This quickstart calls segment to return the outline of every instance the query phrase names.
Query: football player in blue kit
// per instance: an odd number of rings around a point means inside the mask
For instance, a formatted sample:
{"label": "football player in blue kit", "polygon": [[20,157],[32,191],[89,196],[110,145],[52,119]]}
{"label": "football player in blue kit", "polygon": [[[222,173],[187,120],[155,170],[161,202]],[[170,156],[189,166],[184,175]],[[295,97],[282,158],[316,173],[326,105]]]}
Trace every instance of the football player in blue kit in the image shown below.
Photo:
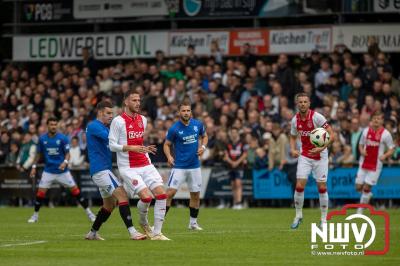
{"label": "football player in blue kit", "polygon": [[68,168],[68,162],[70,157],[69,150],[70,146],[67,136],[57,132],[57,128],[58,122],[56,118],[52,117],[47,120],[48,132],[40,136],[38,146],[37,153],[30,175],[32,178],[36,176],[36,166],[42,154],[45,165],[40,182],[39,183],[34,205],[34,213],[28,221],[30,223],[38,222],[40,208],[45,198],[46,192],[51,186],[53,182],[57,182],[70,189],[72,196],[76,198],[77,202],[84,208],[89,219],[93,222],[96,217],[91,211],[88,205],[88,201],[81,196],[80,190],[76,184]]}
{"label": "football player in blue kit", "polygon": [[[203,230],[197,222],[200,204],[200,194],[202,183],[202,178],[199,157],[203,154],[206,149],[208,141],[208,137],[201,121],[192,118],[191,106],[190,102],[183,102],[179,107],[179,121],[173,124],[167,133],[166,140],[164,144],[164,152],[168,160],[168,164],[173,167],[168,182],[168,188],[167,193],[168,197],[167,204],[167,213],[171,205],[172,199],[175,195],[181,184],[186,181],[190,192],[190,201],[189,205],[190,213],[190,220],[188,228],[191,230]],[[174,158],[171,151],[173,145]]]}
{"label": "football player in blue kit", "polygon": [[107,127],[111,122],[113,118],[113,105],[107,101],[102,101],[97,104],[97,118],[88,124],[86,131],[88,148],[88,154],[90,165],[90,174],[94,182],[99,188],[100,193],[103,199],[103,205],[100,209],[90,231],[86,236],[86,240],[104,240],[98,233],[101,226],[108,219],[118,201],[120,215],[126,226],[132,240],[145,240],[146,236],[137,231],[132,224],[131,212],[129,206],[129,200],[126,192],[118,179],[112,172],[112,154],[109,148],[109,128]]}

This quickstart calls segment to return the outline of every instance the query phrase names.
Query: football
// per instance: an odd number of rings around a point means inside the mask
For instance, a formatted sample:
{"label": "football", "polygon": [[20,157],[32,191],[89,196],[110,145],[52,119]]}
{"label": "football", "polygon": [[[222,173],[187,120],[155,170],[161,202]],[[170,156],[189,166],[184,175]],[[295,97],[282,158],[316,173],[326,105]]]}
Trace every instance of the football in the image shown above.
{"label": "football", "polygon": [[310,142],[317,147],[321,147],[325,145],[325,144],[329,142],[330,136],[328,132],[323,128],[317,128],[310,132]]}

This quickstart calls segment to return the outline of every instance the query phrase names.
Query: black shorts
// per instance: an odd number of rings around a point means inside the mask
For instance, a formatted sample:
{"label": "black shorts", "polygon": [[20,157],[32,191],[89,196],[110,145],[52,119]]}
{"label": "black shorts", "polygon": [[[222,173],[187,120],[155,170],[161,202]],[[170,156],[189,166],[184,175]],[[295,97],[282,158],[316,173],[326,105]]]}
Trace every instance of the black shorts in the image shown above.
{"label": "black shorts", "polygon": [[233,181],[237,179],[243,179],[243,170],[239,170],[235,169],[236,170],[230,170],[229,173],[230,180]]}

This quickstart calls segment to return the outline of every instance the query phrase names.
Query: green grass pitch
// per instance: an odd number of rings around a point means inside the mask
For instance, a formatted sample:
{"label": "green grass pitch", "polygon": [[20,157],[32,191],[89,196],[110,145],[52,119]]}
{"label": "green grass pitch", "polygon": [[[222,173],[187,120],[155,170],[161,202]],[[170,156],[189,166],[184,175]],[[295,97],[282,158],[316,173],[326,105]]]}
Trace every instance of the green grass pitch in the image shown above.
{"label": "green grass pitch", "polygon": [[[400,210],[389,210],[391,222],[391,244],[389,253],[382,256],[312,256],[310,250],[311,228],[310,223],[318,221],[320,209],[304,209],[304,222],[298,230],[289,230],[294,213],[294,209],[269,209],[257,208],[238,211],[232,210],[201,209],[199,219],[200,224],[205,230],[201,232],[188,232],[188,209],[172,208],[168,214],[163,232],[173,241],[130,241],[117,209],[101,230],[101,234],[107,241],[84,241],[84,236],[91,227],[83,210],[79,208],[45,208],[41,210],[39,224],[28,224],[27,220],[32,213],[32,208],[0,208],[0,265],[8,266],[15,265],[77,265],[165,265],[323,265],[400,265]],[[378,235],[383,233],[383,224],[377,224]],[[134,220],[137,221],[137,208],[132,208]]]}

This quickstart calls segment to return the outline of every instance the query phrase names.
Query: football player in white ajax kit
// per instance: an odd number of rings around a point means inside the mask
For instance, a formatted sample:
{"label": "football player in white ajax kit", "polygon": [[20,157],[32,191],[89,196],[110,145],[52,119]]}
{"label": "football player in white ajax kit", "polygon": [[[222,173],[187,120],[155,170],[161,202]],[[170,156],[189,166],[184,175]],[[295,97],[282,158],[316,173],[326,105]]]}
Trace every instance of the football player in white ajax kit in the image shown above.
{"label": "football player in white ajax kit", "polygon": [[[382,112],[377,111],[372,114],[371,118],[372,120],[370,126],[363,131],[360,139],[359,146],[360,155],[359,166],[355,183],[356,183],[356,190],[362,193],[360,199],[360,203],[364,204],[368,204],[372,196],[371,190],[372,186],[376,185],[382,170],[383,162],[391,156],[395,150],[395,146],[391,135],[383,126],[384,119]],[[358,208],[357,212],[362,214],[362,208]]]}
{"label": "football player in white ajax kit", "polygon": [[[130,194],[136,193],[140,198],[137,205],[139,211],[140,221],[140,225],[148,237],[152,240],[170,240],[161,233],[161,231],[166,211],[166,203],[167,195],[165,191],[162,178],[150,160],[148,153],[155,153],[156,149],[154,145],[144,146],[144,134],[147,123],[147,119],[139,113],[141,100],[138,92],[134,89],[130,89],[124,96],[125,112],[113,119],[110,129],[109,138],[110,150],[117,153],[117,162],[119,171],[127,189]],[[154,230],[149,226],[147,214],[152,198],[153,194],[155,198],[154,213]]]}
{"label": "football player in white ajax kit", "polygon": [[108,126],[113,118],[113,105],[109,102],[104,100],[97,104],[97,118],[89,123],[86,130],[88,155],[90,163],[90,174],[94,183],[99,187],[100,194],[103,199],[103,205],[100,209],[91,229],[85,238],[88,240],[104,240],[98,233],[99,230],[103,223],[107,221],[111,214],[117,202],[121,218],[126,226],[132,240],[143,240],[148,237],[136,231],[132,223],[132,217],[130,209],[128,196],[126,192],[116,176],[112,173],[112,154],[109,148],[109,139],[108,141],[109,130]]}
{"label": "football player in white ajax kit", "polygon": [[[202,184],[202,179],[199,156],[201,156],[206,149],[208,138],[203,125],[200,121],[192,118],[191,106],[190,102],[183,102],[179,107],[179,114],[180,120],[173,124],[171,128],[168,130],[166,140],[164,144],[164,152],[168,160],[168,164],[173,167],[168,182],[168,188],[167,193],[168,197],[167,204],[167,213],[170,207],[172,199],[183,182],[187,181],[190,193],[190,200],[189,205],[190,213],[189,230],[204,230],[198,225],[197,220],[200,204],[200,192]],[[173,146],[175,158],[171,155],[171,146]],[[199,139],[201,140],[199,144]]]}
{"label": "football player in white ajax kit", "polygon": [[80,190],[76,184],[68,168],[68,162],[70,157],[69,148],[69,142],[67,137],[57,131],[58,122],[56,118],[52,117],[47,120],[48,132],[39,137],[38,150],[30,175],[33,178],[36,174],[36,166],[42,154],[43,156],[45,165],[40,182],[39,183],[34,206],[34,213],[28,221],[30,223],[34,223],[38,221],[39,211],[44,200],[47,191],[55,181],[70,189],[72,196],[76,198],[77,202],[84,208],[89,219],[93,222],[95,221],[96,217],[91,211],[88,205],[88,201],[81,196]]}
{"label": "football player in white ajax kit", "polygon": [[[310,99],[307,93],[300,93],[295,96],[298,112],[293,118],[291,122],[291,130],[290,143],[291,153],[293,157],[298,158],[297,173],[296,172],[297,179],[294,197],[296,215],[291,226],[292,229],[297,229],[302,221],[303,216],[302,212],[304,200],[304,191],[308,177],[312,173],[316,180],[318,188],[321,213],[321,224],[326,222],[326,218],[328,210],[328,205],[329,199],[326,185],[329,165],[327,148],[333,141],[333,130],[327,123],[326,118],[320,114],[310,109]],[[329,141],[322,147],[315,147],[310,141],[309,137],[312,130],[320,127],[325,128],[331,136]],[[296,149],[296,141],[298,136],[300,136],[301,142],[301,151]]]}

